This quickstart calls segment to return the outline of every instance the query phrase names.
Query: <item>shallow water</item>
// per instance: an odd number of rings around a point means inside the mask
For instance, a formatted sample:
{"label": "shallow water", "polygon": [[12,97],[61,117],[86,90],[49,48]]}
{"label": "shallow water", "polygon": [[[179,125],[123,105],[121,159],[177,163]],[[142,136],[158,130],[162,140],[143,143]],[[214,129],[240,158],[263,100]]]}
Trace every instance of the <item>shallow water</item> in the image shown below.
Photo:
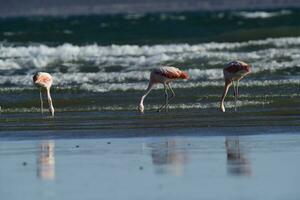
{"label": "shallow water", "polygon": [[[224,84],[222,69],[227,63],[233,60],[242,60],[252,65],[252,73],[242,80],[240,86],[240,102],[238,106],[244,108],[253,107],[259,109],[267,105],[275,109],[283,104],[292,107],[299,104],[300,80],[300,56],[299,52],[300,42],[299,23],[299,10],[295,9],[287,10],[251,11],[211,12],[162,13],[139,15],[123,15],[81,16],[61,18],[55,17],[1,18],[0,41],[0,104],[3,113],[38,112],[39,104],[39,95],[37,90],[32,84],[32,75],[38,71],[47,71],[53,75],[54,83],[52,90],[54,105],[58,113],[68,111],[122,111],[135,110],[140,98],[147,86],[150,72],[153,68],[165,65],[173,65],[188,72],[191,78],[187,81],[175,81],[172,85],[175,90],[177,97],[172,105],[172,109],[200,108],[206,110],[212,108],[217,109],[219,100],[223,90]],[[146,100],[146,109],[155,108],[163,101],[163,92],[155,89]],[[227,100],[227,107],[233,107],[232,90]]]}
{"label": "shallow water", "polygon": [[[300,164],[299,160],[300,152],[300,138],[297,132],[281,132],[280,134],[231,136],[224,135],[209,137],[188,136],[184,137],[178,136],[118,138],[68,139],[60,139],[26,140],[12,141],[4,140],[0,141],[0,187],[1,197],[5,199],[100,199],[181,199],[185,198],[192,199],[260,199],[264,200],[289,199],[298,199],[300,194],[298,188],[300,177],[298,171]],[[209,129],[202,132],[209,134]]]}
{"label": "shallow water", "polygon": [[163,112],[159,113],[154,110],[149,111],[145,114],[141,114],[136,111],[116,111],[70,112],[63,112],[59,113],[53,118],[46,115],[49,113],[42,115],[38,113],[16,113],[2,114],[0,117],[0,130],[4,133],[11,132],[13,136],[15,131],[25,131],[29,133],[33,131],[41,132],[46,131],[54,131],[63,132],[69,130],[73,130],[80,131],[84,134],[89,131],[95,131],[100,137],[107,131],[115,130],[120,134],[126,135],[130,130],[145,131],[160,129],[181,130],[183,134],[190,129],[197,128],[223,128],[227,127],[232,128],[239,128],[239,132],[244,128],[253,127],[255,133],[255,128],[269,126],[273,128],[285,126],[298,128],[300,123],[299,112],[299,108],[290,107],[282,105],[275,109],[271,107],[259,108],[254,107],[240,108],[235,113],[234,108],[228,108],[227,113],[222,113],[218,110],[213,108],[209,109],[173,109],[168,112]]}
{"label": "shallow water", "polygon": [[[300,114],[300,36],[299,9],[287,10],[172,13],[162,13],[139,15],[107,15],[99,16],[4,18],[0,18],[0,107],[0,194],[3,199],[133,199],[253,199],[271,200],[282,199],[295,200],[299,198]],[[164,95],[161,86],[151,92],[145,101],[145,114],[137,113],[137,105],[148,83],[150,70],[161,65],[173,65],[190,73],[190,80],[171,83],[176,93],[176,99],[171,103],[169,112],[155,112],[163,102]],[[240,82],[240,95],[235,113],[232,89],[226,99],[226,113],[219,112],[219,102],[224,86],[222,71],[225,64],[236,59],[252,64],[252,73]],[[51,90],[56,114],[53,119],[48,113],[40,114],[38,90],[32,85],[32,75],[38,71],[47,71],[53,75],[54,84]]]}

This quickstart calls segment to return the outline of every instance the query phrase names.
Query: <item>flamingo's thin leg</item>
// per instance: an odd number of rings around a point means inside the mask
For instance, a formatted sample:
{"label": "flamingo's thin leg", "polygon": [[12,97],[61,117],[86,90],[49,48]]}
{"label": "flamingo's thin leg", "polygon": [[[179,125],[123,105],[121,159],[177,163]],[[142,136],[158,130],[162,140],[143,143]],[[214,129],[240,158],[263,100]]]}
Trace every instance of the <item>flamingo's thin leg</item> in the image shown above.
{"label": "flamingo's thin leg", "polygon": [[46,88],[47,92],[47,97],[49,106],[49,110],[51,114],[52,118],[54,115],[54,109],[51,96],[50,93],[50,88]]}
{"label": "flamingo's thin leg", "polygon": [[167,110],[170,103],[175,97],[175,93],[170,84],[169,82],[167,85],[167,86],[170,90],[172,94],[170,98],[168,100],[168,105],[167,103],[166,108]]}
{"label": "flamingo's thin leg", "polygon": [[160,107],[158,111],[159,112],[161,112],[164,107],[166,107],[166,112],[167,111],[167,107],[166,106],[168,105],[168,96],[167,87],[165,83],[164,85],[165,99],[165,104]]}
{"label": "flamingo's thin leg", "polygon": [[239,81],[237,81],[237,83],[236,88],[237,86],[236,91],[237,95],[236,93],[238,99],[239,95]]}
{"label": "flamingo's thin leg", "polygon": [[234,99],[235,103],[235,111],[237,111],[237,84],[234,80],[233,82],[234,93],[234,97],[235,101]]}
{"label": "flamingo's thin leg", "polygon": [[172,95],[169,99],[169,104],[170,102],[170,101],[174,99],[175,97],[175,93],[170,84],[168,83],[167,85],[170,90],[171,90],[172,94]]}
{"label": "flamingo's thin leg", "polygon": [[43,103],[42,92],[42,88],[40,88],[40,96],[41,108],[41,112],[43,115]]}
{"label": "flamingo's thin leg", "polygon": [[[237,81],[236,86],[236,101],[238,100],[239,94],[239,81]],[[237,102],[236,103],[236,107],[237,107]],[[238,108],[236,108],[236,109],[237,109]]]}

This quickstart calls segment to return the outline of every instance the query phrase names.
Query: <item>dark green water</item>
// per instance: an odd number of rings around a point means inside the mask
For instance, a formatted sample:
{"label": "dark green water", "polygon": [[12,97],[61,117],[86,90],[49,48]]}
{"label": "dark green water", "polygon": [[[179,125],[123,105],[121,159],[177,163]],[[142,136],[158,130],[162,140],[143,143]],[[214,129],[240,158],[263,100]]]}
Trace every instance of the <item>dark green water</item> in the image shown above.
{"label": "dark green water", "polygon": [[271,37],[294,37],[300,35],[299,9],[292,10],[250,11],[196,12],[149,14],[141,14],[90,16],[50,17],[4,18],[0,19],[1,26],[0,31],[0,40],[12,43],[44,43],[55,45],[65,43],[69,43],[83,45],[96,43],[100,45],[121,44],[155,44],[192,43],[208,42],[212,41],[221,42],[239,42],[243,41],[263,39]]}

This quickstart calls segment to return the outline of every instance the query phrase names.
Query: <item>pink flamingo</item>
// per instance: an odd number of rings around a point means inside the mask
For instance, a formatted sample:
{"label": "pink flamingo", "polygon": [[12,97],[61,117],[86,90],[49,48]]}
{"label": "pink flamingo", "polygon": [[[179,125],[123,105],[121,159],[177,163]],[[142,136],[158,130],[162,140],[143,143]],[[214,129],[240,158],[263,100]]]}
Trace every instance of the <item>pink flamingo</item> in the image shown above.
{"label": "pink flamingo", "polygon": [[[169,66],[164,66],[166,67],[162,67],[153,69],[150,75],[150,78],[148,86],[146,90],[146,92],[141,98],[140,103],[138,107],[139,112],[144,112],[144,106],[143,102],[146,97],[150,92],[154,85],[160,83],[164,85],[165,99],[165,104],[162,105],[158,110],[159,113],[164,107],[167,112],[167,108],[170,101],[175,98],[175,94],[173,90],[170,85],[171,81],[175,80],[176,79],[188,79],[189,77],[187,72],[182,71],[177,68]],[[172,94],[172,95],[169,99],[167,89],[171,90]]]}
{"label": "pink flamingo", "polygon": [[52,99],[50,93],[50,89],[52,85],[53,81],[52,77],[49,73],[43,72],[37,72],[33,77],[33,82],[38,88],[39,86],[40,92],[41,109],[41,113],[43,113],[43,106],[42,89],[45,88],[46,90],[46,92],[49,106],[49,110],[52,116],[54,116],[54,108],[52,103]]}
{"label": "pink flamingo", "polygon": [[[238,94],[238,89],[239,81],[245,76],[250,73],[251,73],[251,66],[248,64],[244,62],[240,61],[231,61],[223,70],[225,82],[225,85],[223,95],[222,95],[220,108],[222,112],[226,112],[225,111],[224,101],[230,86],[233,84],[234,88],[235,104],[235,109],[236,111],[236,106]],[[235,83],[236,81],[236,85]]]}

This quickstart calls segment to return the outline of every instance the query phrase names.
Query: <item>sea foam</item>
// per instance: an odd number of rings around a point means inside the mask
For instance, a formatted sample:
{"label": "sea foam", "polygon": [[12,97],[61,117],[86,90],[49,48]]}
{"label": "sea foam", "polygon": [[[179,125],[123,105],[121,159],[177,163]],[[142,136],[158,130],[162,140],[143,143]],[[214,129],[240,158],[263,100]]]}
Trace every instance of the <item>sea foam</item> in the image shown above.
{"label": "sea foam", "polygon": [[235,15],[241,16],[241,17],[253,19],[260,18],[269,18],[292,14],[292,11],[288,10],[282,10],[280,11],[271,12],[259,11],[248,12],[244,11],[235,13]]}
{"label": "sea foam", "polygon": [[[186,44],[158,45],[151,46],[145,45],[140,46],[136,45],[116,45],[106,46],[92,45],[80,46],[69,44],[65,44],[53,47],[44,45],[22,46],[0,46],[0,70],[15,70],[24,69],[30,71],[46,68],[54,68],[60,66],[66,67],[68,71],[78,71],[83,67],[89,65],[99,67],[100,70],[105,67],[116,66],[122,66],[129,70],[136,69],[144,69],[156,67],[163,64],[176,63],[184,63],[190,60],[198,60],[198,62],[209,60],[216,60],[223,64],[231,60],[236,59],[255,61],[261,59],[269,61],[275,57],[273,56],[284,54],[288,48],[295,47],[292,51],[292,58],[299,57],[299,53],[297,53],[297,49],[300,45],[300,37],[288,38],[270,39],[236,43],[208,43],[192,45]],[[246,50],[254,45],[258,49],[251,51]]]}
{"label": "sea foam", "polygon": [[[300,37],[291,37],[289,38],[282,38],[230,43],[215,43],[215,42],[191,45],[187,44],[155,45],[114,45],[106,46],[92,45],[80,46],[69,44],[65,44],[57,46],[36,45],[24,46],[0,46],[0,85],[7,87],[22,87],[27,88],[32,86],[32,75],[37,71],[46,71],[52,73],[54,80],[54,87],[66,88],[73,87],[79,88],[83,90],[97,92],[137,90],[143,90],[147,87],[150,73],[153,68],[165,65],[173,65],[189,73],[190,79],[187,81],[174,81],[173,87],[178,88],[190,88],[216,86],[224,86],[223,73],[222,69],[229,61],[237,59],[245,61],[252,65],[252,74],[246,79],[242,81],[241,85],[250,86],[263,86],[285,84],[299,84],[299,75],[300,55],[299,51],[300,43]],[[93,72],[88,72],[90,67]]]}

